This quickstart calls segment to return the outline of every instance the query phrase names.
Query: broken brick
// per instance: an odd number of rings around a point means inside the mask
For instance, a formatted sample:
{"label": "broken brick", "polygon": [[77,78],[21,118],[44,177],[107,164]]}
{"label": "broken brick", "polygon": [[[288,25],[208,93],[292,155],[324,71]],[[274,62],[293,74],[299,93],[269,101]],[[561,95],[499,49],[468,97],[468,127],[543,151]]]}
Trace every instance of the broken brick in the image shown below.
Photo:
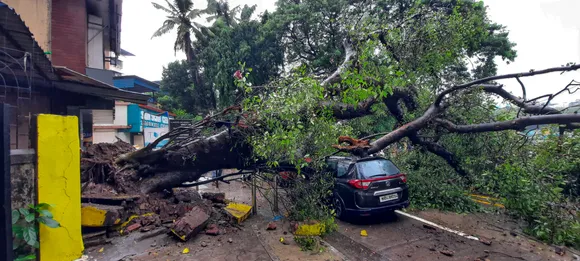
{"label": "broken brick", "polygon": [[208,226],[208,227],[205,232],[205,234],[209,235],[216,236],[220,234],[219,229],[215,225],[211,227]]}
{"label": "broken brick", "polygon": [[195,206],[188,212],[182,217],[177,220],[174,224],[172,228],[173,233],[177,235],[181,240],[186,241],[190,238],[194,236],[204,229],[207,223],[209,216],[201,207]]}
{"label": "broken brick", "polygon": [[276,230],[277,226],[276,223],[272,222],[270,222],[267,227],[267,230]]}
{"label": "broken brick", "polygon": [[137,223],[133,224],[127,227],[125,230],[127,233],[131,233],[131,232],[136,230],[140,228],[141,228],[141,224]]}

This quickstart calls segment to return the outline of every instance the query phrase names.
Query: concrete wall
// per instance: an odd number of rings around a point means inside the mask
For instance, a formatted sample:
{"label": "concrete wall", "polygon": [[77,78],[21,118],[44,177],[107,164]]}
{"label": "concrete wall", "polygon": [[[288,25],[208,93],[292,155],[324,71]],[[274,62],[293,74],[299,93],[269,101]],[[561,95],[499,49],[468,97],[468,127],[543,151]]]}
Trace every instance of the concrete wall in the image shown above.
{"label": "concrete wall", "polygon": [[59,228],[50,228],[43,225],[39,225],[40,260],[75,260],[81,256],[84,249],[81,231],[81,208],[80,163],[80,146],[78,136],[78,119],[74,116],[62,116],[42,114],[37,117],[37,147],[37,168],[38,202],[52,204],[50,210],[60,224]]}
{"label": "concrete wall", "polygon": [[15,209],[25,207],[30,204],[34,204],[36,200],[36,186],[35,171],[36,155],[33,149],[26,149],[22,150],[11,150],[11,164],[10,168],[11,174],[11,185],[12,209]]}
{"label": "concrete wall", "polygon": [[93,144],[100,143],[112,143],[117,141],[116,135],[117,133],[116,129],[93,129]]}
{"label": "concrete wall", "polygon": [[51,51],[51,39],[50,35],[51,25],[51,0],[1,0],[6,4],[15,9],[32,33],[41,48],[45,51]]}
{"label": "concrete wall", "polygon": [[115,102],[114,119],[114,125],[126,125],[128,124],[127,117],[127,107],[129,103],[119,102]]}
{"label": "concrete wall", "polygon": [[86,1],[82,0],[52,0],[52,8],[51,17],[52,29],[51,33],[52,55],[52,61],[54,65],[67,67],[78,72],[85,74],[87,62],[87,18]]}

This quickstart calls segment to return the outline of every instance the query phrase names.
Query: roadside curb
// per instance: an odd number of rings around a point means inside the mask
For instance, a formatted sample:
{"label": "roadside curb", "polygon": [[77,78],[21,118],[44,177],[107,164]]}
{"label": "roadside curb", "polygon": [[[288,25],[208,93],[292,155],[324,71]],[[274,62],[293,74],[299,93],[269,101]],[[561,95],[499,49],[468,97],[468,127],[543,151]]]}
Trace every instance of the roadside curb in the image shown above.
{"label": "roadside curb", "polygon": [[330,244],[326,241],[324,239],[320,238],[320,241],[324,243],[332,253],[336,255],[340,258],[345,261],[350,261],[350,260],[347,256],[337,249]]}

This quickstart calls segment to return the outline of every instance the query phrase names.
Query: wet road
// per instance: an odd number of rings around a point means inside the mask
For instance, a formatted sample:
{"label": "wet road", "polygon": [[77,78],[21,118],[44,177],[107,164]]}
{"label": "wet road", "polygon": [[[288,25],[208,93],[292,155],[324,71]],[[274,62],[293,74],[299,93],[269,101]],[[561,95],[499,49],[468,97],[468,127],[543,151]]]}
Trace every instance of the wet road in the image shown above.
{"label": "wet road", "polygon": [[[481,242],[469,239],[438,229],[432,229],[424,227],[422,222],[403,216],[395,214],[384,217],[351,219],[350,222],[339,221],[339,231],[324,239],[352,260],[483,260],[503,261],[522,260],[546,260],[546,258],[511,244],[504,244],[501,239],[493,239],[492,245],[486,245]],[[360,235],[363,229],[367,231],[368,236],[364,237]]]}

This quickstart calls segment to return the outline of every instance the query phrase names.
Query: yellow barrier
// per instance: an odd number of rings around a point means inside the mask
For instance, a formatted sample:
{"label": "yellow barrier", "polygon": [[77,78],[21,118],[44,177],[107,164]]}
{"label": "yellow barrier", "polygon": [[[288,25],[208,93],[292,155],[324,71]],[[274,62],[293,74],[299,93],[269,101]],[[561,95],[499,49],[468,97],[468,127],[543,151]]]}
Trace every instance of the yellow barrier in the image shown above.
{"label": "yellow barrier", "polygon": [[82,226],[91,227],[103,227],[116,225],[120,223],[122,215],[124,208],[119,206],[112,206],[92,204],[82,204],[81,213],[81,222]]}
{"label": "yellow barrier", "polygon": [[80,179],[80,152],[78,122],[77,118],[73,116],[42,115],[37,115],[37,138],[38,202],[47,203],[54,205],[50,210],[53,214],[55,220],[59,222],[61,227],[57,228],[49,228],[43,225],[39,226],[40,256],[40,261],[64,261],[75,260],[82,256],[84,248],[81,230],[81,202]]}
{"label": "yellow barrier", "polygon": [[252,208],[253,207],[242,203],[231,202],[226,206],[225,210],[229,213],[237,220],[238,224],[239,224],[248,218]]}
{"label": "yellow barrier", "polygon": [[504,205],[500,203],[495,203],[500,201],[500,199],[495,198],[487,196],[474,194],[470,194],[471,200],[473,200],[475,202],[486,205],[489,205],[500,208],[505,208],[505,206]]}

